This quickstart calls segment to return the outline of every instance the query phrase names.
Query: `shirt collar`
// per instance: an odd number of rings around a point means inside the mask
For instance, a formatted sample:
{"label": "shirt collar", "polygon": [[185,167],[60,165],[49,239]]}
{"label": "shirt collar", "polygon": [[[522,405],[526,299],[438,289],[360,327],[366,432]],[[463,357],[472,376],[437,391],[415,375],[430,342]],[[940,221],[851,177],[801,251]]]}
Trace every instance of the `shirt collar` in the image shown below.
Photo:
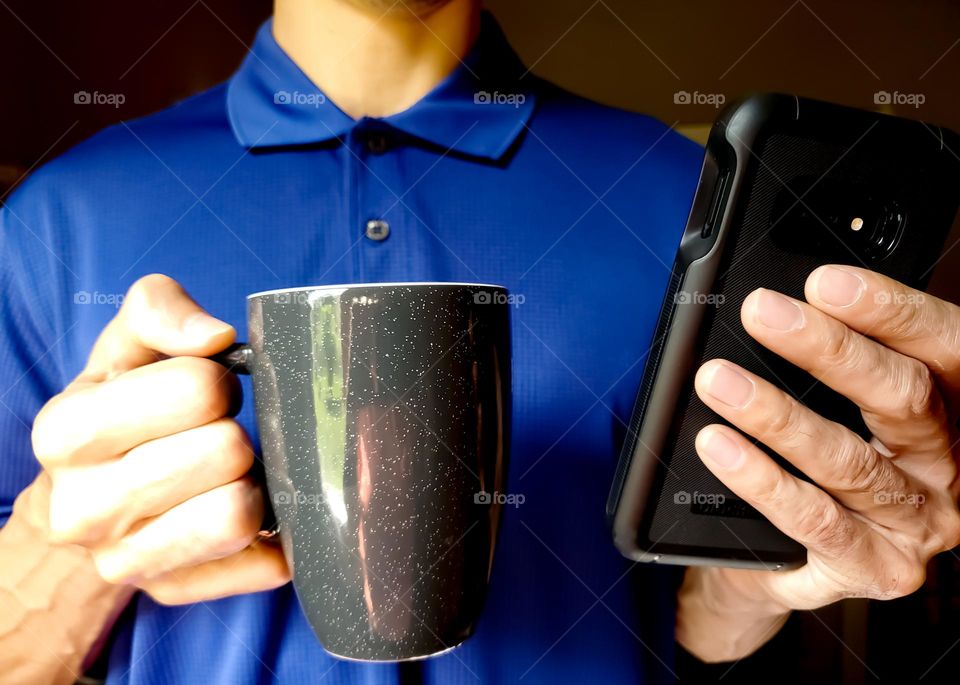
{"label": "shirt collar", "polygon": [[[484,12],[478,39],[460,66],[422,99],[406,110],[379,121],[427,142],[469,155],[497,160],[510,148],[531,116],[535,103],[533,80],[520,81],[525,69],[491,15]],[[309,79],[280,47],[272,36],[272,20],[268,20],[260,29],[249,53],[227,86],[227,110],[232,129],[239,143],[250,148],[320,143],[343,135],[359,123],[337,107]]]}

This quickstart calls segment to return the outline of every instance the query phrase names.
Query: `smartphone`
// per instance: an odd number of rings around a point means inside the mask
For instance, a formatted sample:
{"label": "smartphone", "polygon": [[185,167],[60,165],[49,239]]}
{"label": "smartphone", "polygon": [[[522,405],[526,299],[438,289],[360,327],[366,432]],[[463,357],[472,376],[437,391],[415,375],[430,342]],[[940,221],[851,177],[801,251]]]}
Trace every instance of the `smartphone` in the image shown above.
{"label": "smartphone", "polygon": [[[697,368],[706,360],[725,358],[772,382],[821,415],[869,437],[857,406],[754,341],[743,329],[739,312],[745,296],[761,286],[802,300],[805,278],[818,266],[836,262],[868,268],[920,289],[924,288],[956,217],[960,196],[960,147],[955,133],[926,123],[780,94],[760,94],[734,103],[718,116],[709,136],[698,187],[676,258],[607,505],[607,514],[618,550],[633,560],[689,565],[712,565],[777,570],[803,565],[807,551],[724,486],[701,462],[694,448],[695,436],[706,424],[726,423],[699,400],[692,385]],[[795,475],[804,476],[761,443],[760,447]]]}

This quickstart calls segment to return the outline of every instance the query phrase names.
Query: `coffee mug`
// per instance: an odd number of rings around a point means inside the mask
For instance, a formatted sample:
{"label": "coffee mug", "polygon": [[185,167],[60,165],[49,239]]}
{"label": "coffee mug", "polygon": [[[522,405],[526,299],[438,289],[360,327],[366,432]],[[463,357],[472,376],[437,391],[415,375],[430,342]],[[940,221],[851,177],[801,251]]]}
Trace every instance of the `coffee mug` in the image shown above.
{"label": "coffee mug", "polygon": [[422,658],[450,650],[472,635],[485,599],[501,515],[509,451],[511,362],[509,309],[506,290],[500,286],[448,283],[400,283],[309,287],[262,292],[248,296],[249,344],[237,344],[216,359],[235,371],[252,375],[256,415],[269,495],[279,526],[279,537],[303,611],[324,648],[336,657],[368,661],[396,661]]}

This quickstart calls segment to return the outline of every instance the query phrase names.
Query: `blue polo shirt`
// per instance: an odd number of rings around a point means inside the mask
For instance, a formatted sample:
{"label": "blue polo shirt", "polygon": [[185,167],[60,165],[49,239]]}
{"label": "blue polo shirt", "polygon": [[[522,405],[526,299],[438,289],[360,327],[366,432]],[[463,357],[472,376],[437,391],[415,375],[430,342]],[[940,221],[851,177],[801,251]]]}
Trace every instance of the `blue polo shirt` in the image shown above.
{"label": "blue polo shirt", "polygon": [[[672,681],[674,574],[666,569],[633,567],[615,551],[604,521],[604,504],[661,300],[695,187],[702,155],[700,148],[654,119],[589,102],[528,74],[489,15],[484,17],[480,38],[462,65],[412,108],[387,118],[352,120],[318,90],[274,41],[269,22],[230,81],[161,112],[108,128],[36,171],[3,208],[0,247],[0,513],[5,521],[16,495],[37,475],[28,432],[37,409],[80,371],[98,333],[115,314],[124,292],[139,276],[158,271],[176,278],[211,313],[245,331],[245,293],[326,282],[469,281],[503,283],[514,295],[513,437],[508,489],[521,503],[506,509],[487,607],[474,636],[454,652],[407,667],[339,661],[325,654],[308,627],[291,587],[181,607],[164,607],[138,595],[115,628],[109,648],[109,683],[322,683],[327,684],[630,683]],[[238,419],[256,440],[252,402],[247,402]]]}

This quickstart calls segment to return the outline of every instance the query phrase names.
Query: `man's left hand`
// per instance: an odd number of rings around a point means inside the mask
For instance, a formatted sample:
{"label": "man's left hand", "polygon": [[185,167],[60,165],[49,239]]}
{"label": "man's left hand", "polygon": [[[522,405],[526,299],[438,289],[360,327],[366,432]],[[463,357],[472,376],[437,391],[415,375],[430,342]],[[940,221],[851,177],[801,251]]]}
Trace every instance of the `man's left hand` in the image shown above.
{"label": "man's left hand", "polygon": [[[867,442],[845,427],[825,419],[767,381],[727,361],[713,360],[702,365],[696,377],[696,390],[705,404],[737,428],[714,424],[700,431],[695,445],[705,465],[736,494],[809,550],[805,566],[779,573],[718,568],[689,568],[679,596],[677,638],[690,652],[707,661],[733,660],[750,653],[774,634],[792,609],[813,609],[847,597],[894,598],[916,591],[923,583],[929,558],[960,543],[955,423],[960,409],[960,308],[870,271],[846,266],[828,266],[815,270],[807,280],[804,303],[768,290],[754,291],[745,301],[740,314],[746,331],[757,341],[856,403],[874,439]],[[813,484],[791,475],[754,444],[748,435],[770,447],[806,474]]]}

